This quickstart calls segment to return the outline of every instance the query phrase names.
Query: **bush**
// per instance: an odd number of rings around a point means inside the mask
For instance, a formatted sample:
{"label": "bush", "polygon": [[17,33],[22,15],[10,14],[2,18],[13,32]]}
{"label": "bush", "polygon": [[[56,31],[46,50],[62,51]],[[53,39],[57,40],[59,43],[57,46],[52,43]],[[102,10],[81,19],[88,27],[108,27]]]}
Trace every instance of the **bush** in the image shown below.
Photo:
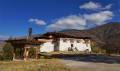
{"label": "bush", "polygon": [[93,53],[106,53],[106,50],[96,46],[94,46],[91,48]]}
{"label": "bush", "polygon": [[4,60],[4,59],[2,55],[0,55],[0,60]]}
{"label": "bush", "polygon": [[34,58],[36,54],[35,48],[30,48],[29,51],[29,56],[30,58]]}
{"label": "bush", "polygon": [[12,60],[13,58],[13,47],[10,43],[6,43],[3,48],[3,59],[6,60]]}

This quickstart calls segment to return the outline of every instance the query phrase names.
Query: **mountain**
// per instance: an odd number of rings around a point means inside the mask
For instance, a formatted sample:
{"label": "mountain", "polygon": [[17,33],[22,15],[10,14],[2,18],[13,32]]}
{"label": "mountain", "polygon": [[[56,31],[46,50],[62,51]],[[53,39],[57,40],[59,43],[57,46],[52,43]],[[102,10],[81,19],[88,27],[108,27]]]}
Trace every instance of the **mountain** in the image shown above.
{"label": "mountain", "polygon": [[102,42],[106,44],[99,44],[103,46],[102,47],[108,51],[110,54],[110,52],[115,53],[120,53],[120,22],[112,22],[110,23],[104,24],[104,25],[93,28],[87,31],[89,32],[89,33],[97,37],[97,39],[98,39]]}
{"label": "mountain", "polygon": [[104,42],[108,40],[113,36],[118,35],[120,34],[120,22],[113,22],[105,24],[104,25],[93,28],[87,31],[89,32],[89,33],[95,36],[100,39],[100,40]]}

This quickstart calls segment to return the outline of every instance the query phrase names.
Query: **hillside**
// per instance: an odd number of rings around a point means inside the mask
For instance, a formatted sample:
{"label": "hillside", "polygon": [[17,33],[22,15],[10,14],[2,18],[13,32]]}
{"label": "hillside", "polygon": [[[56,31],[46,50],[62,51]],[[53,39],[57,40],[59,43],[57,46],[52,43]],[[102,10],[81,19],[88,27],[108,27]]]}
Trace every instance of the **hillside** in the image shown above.
{"label": "hillside", "polygon": [[[102,42],[106,44],[99,44],[102,45],[102,47],[108,51],[109,53],[113,52],[114,53],[120,53],[120,22],[112,22],[101,26],[96,27],[89,30],[88,31],[89,33],[97,37],[97,39],[98,39]],[[100,43],[96,43],[98,44]]]}
{"label": "hillside", "polygon": [[118,22],[113,22],[100,26],[96,27],[89,30],[87,31],[90,33],[93,35],[94,35],[102,41],[104,42],[108,40],[113,36],[120,34],[120,23]]}

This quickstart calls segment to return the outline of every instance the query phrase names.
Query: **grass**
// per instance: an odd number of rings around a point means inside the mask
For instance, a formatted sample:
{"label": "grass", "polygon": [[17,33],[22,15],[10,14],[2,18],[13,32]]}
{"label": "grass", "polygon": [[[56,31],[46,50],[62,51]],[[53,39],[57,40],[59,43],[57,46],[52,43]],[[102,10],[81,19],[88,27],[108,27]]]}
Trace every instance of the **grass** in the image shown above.
{"label": "grass", "polygon": [[23,61],[7,61],[9,62],[4,61],[0,61],[0,71],[71,71],[71,70],[67,68],[62,64],[60,63],[58,59],[39,59],[41,60],[31,61],[25,61],[27,62]]}

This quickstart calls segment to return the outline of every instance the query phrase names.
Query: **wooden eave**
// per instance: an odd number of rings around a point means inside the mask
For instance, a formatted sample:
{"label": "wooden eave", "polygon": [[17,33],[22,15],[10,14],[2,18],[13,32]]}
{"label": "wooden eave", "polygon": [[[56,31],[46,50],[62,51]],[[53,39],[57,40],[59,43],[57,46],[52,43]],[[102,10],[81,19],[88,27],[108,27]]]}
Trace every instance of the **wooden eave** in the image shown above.
{"label": "wooden eave", "polygon": [[45,43],[45,41],[40,40],[42,41],[34,40],[28,40],[24,39],[21,39],[17,40],[8,40],[5,42],[9,42],[13,44],[28,44],[35,45],[43,43]]}

